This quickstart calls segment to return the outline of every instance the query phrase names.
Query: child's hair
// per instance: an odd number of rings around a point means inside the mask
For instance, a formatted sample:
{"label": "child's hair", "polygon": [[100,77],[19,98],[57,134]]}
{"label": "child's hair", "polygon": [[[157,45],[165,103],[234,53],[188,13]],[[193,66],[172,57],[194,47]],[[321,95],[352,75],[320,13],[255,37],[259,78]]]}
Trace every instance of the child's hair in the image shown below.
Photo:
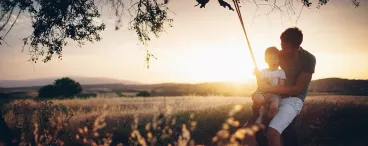
{"label": "child's hair", "polygon": [[277,55],[278,56],[280,51],[275,47],[274,46],[267,48],[265,51],[265,59],[270,55]]}

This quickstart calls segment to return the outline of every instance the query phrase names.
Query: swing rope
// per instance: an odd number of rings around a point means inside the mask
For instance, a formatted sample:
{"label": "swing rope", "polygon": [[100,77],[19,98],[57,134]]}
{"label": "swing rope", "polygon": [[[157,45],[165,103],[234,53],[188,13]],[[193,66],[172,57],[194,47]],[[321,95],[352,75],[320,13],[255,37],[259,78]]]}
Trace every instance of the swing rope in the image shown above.
{"label": "swing rope", "polygon": [[239,4],[239,0],[233,0],[234,4],[236,10],[241,24],[244,34],[246,38],[247,44],[252,58],[254,65],[254,66],[257,70],[258,68],[253,52],[248,38],[244,24],[240,10]]}

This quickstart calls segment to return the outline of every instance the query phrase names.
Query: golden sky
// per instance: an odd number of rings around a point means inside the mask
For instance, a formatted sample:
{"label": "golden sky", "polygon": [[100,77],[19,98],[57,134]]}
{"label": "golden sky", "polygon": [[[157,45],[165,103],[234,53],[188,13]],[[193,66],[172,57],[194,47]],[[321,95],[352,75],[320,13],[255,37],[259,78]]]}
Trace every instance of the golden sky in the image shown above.
{"label": "golden sky", "polygon": [[[0,80],[17,80],[50,77],[72,76],[103,77],[130,80],[146,83],[175,82],[193,82],[220,81],[243,82],[254,79],[252,74],[253,66],[240,24],[235,12],[218,6],[217,1],[210,2],[204,10],[194,6],[196,0],[172,0],[169,6],[174,13],[169,14],[174,20],[172,28],[168,28],[158,39],[153,39],[149,44],[149,49],[159,59],[151,61],[149,70],[145,66],[145,50],[138,41],[134,31],[126,30],[128,19],[123,19],[124,27],[118,31],[114,31],[114,22],[107,14],[103,14],[102,21],[107,23],[107,28],[102,34],[103,40],[92,44],[88,44],[80,48],[73,44],[64,48],[63,60],[55,59],[45,64],[41,63],[33,64],[27,61],[30,56],[26,52],[21,52],[21,43],[18,38],[24,37],[29,31],[26,24],[26,20],[21,20],[14,31],[7,37],[10,47],[5,45],[0,46]],[[269,8],[263,5],[252,19],[256,9],[255,5],[245,1],[241,9],[250,40],[258,63],[261,68],[268,67],[264,62],[263,51],[270,46],[280,47],[279,35],[288,27],[296,26],[303,30],[304,36],[302,47],[316,56],[317,62],[316,71],[312,79],[317,79],[329,77],[337,77],[353,79],[368,79],[368,3],[361,0],[361,7],[355,8],[349,1],[333,1],[317,10],[313,5],[310,9],[304,8],[296,24],[296,15],[290,15],[276,11],[264,16]],[[295,10],[298,14],[301,7],[296,7]]]}

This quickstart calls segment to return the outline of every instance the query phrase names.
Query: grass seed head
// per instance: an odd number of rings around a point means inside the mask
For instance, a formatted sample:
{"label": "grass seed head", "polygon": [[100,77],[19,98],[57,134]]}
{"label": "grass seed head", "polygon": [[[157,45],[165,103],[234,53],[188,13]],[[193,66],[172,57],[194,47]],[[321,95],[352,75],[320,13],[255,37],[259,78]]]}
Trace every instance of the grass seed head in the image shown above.
{"label": "grass seed head", "polygon": [[245,132],[238,130],[237,130],[234,135],[234,137],[240,140],[243,140],[245,137]]}
{"label": "grass seed head", "polygon": [[234,119],[235,118],[231,117],[227,119],[226,122],[227,124],[232,125],[233,125]]}
{"label": "grass seed head", "polygon": [[232,136],[230,139],[230,143],[235,143],[236,141],[235,137]]}
{"label": "grass seed head", "polygon": [[259,127],[257,125],[253,125],[251,128],[253,131],[258,132],[259,131]]}
{"label": "grass seed head", "polygon": [[81,128],[78,128],[78,132],[81,134],[85,133],[84,132]]}
{"label": "grass seed head", "polygon": [[225,123],[222,125],[222,129],[225,130],[229,130],[230,126],[228,124]]}
{"label": "grass seed head", "polygon": [[88,128],[85,126],[83,130],[85,134],[86,133],[88,132]]}
{"label": "grass seed head", "polygon": [[176,123],[176,118],[173,118],[171,124],[173,127]]}
{"label": "grass seed head", "polygon": [[218,141],[218,137],[216,136],[212,138],[212,142],[214,143]]}
{"label": "grass seed head", "polygon": [[151,123],[147,123],[145,126],[145,130],[148,131],[150,131],[151,127]]}
{"label": "grass seed head", "polygon": [[233,127],[239,127],[240,123],[239,121],[234,121],[232,124]]}
{"label": "grass seed head", "polygon": [[93,146],[98,146],[96,142],[92,141],[90,141],[90,145]]}
{"label": "grass seed head", "polygon": [[249,136],[253,136],[254,135],[254,131],[250,130],[252,129],[246,128],[246,134],[251,135]]}
{"label": "grass seed head", "polygon": [[152,133],[150,132],[148,132],[147,135],[148,139],[152,139],[153,137]]}
{"label": "grass seed head", "polygon": [[229,136],[229,131],[227,130],[221,130],[216,134],[218,135],[215,135],[221,139],[227,139]]}
{"label": "grass seed head", "polygon": [[197,123],[196,121],[192,121],[191,124],[192,127],[196,127]]}
{"label": "grass seed head", "polygon": [[238,112],[244,107],[241,105],[236,105],[233,110],[236,112]]}
{"label": "grass seed head", "polygon": [[190,119],[194,119],[194,115],[195,117],[194,113],[191,113],[190,115]]}
{"label": "grass seed head", "polygon": [[98,132],[94,132],[93,135],[94,137],[98,137],[99,135],[99,133]]}

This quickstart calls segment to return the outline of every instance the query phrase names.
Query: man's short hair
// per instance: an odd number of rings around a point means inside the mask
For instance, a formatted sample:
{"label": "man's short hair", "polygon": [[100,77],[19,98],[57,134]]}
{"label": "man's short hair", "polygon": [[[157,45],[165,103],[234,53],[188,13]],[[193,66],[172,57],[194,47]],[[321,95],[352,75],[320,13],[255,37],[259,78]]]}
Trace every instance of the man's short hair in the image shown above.
{"label": "man's short hair", "polygon": [[268,47],[265,51],[265,58],[267,58],[267,56],[272,55],[277,55],[278,56],[280,51],[275,47],[273,45],[272,47]]}
{"label": "man's short hair", "polygon": [[302,31],[299,28],[295,27],[294,27],[286,29],[281,35],[280,38],[282,42],[292,43],[290,44],[295,47],[299,47],[301,44],[303,40],[303,35]]}

